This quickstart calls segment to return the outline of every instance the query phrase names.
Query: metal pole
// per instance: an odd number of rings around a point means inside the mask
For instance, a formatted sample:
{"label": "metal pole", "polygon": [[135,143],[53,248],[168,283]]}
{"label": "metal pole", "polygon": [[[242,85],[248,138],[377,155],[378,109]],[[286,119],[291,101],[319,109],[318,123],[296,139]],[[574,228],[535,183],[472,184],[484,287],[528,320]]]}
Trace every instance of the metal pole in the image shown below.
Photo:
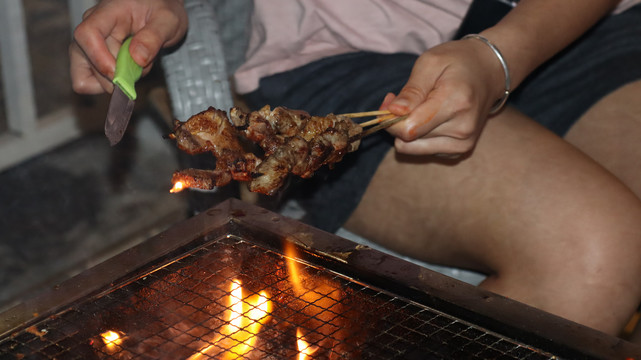
{"label": "metal pole", "polygon": [[0,52],[2,64],[3,86],[6,104],[9,131],[20,135],[33,131],[36,125],[36,109],[28,48],[23,7],[22,1],[8,0],[2,0],[0,3],[2,7],[0,14],[0,37]]}

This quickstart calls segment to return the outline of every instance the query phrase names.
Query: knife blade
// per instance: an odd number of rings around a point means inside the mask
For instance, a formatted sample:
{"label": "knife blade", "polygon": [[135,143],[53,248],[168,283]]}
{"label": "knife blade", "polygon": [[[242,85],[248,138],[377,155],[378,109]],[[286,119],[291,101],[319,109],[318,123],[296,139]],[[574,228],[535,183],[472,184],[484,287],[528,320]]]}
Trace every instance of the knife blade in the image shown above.
{"label": "knife blade", "polygon": [[114,88],[108,109],[105,124],[105,135],[109,139],[111,146],[116,145],[122,138],[125,132],[132,114],[137,96],[135,89],[135,83],[140,77],[142,73],[142,67],[135,63],[129,52],[130,37],[120,47],[116,60],[116,67],[113,80]]}

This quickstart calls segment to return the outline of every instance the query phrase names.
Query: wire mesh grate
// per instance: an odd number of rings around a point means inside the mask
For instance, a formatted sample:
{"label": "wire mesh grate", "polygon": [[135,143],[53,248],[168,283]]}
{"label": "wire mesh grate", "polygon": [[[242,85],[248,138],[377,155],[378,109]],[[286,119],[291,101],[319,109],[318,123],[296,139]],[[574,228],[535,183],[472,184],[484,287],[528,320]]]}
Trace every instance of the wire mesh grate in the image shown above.
{"label": "wire mesh grate", "polygon": [[300,261],[234,236],[226,236],[211,242],[182,256],[79,302],[37,323],[13,333],[0,341],[0,358],[41,359],[205,359],[209,358],[280,359],[302,358],[300,352],[319,359],[487,359],[557,359],[552,355],[392,293],[354,280],[328,269]]}

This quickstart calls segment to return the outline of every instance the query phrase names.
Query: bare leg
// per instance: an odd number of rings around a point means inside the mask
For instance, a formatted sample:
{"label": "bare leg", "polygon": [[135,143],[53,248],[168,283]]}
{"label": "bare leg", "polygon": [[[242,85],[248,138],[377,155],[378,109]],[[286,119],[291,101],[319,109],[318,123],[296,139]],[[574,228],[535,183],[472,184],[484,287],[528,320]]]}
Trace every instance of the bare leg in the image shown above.
{"label": "bare leg", "polygon": [[[641,85],[641,81],[636,81],[621,88],[606,97],[592,107],[569,131],[565,139],[601,164],[626,184],[641,199],[641,135]],[[632,340],[641,344],[641,326],[637,326]]]}
{"label": "bare leg", "polygon": [[620,179],[641,198],[641,81],[637,81],[619,89],[603,99],[592,107],[569,131],[565,139],[594,159]]}
{"label": "bare leg", "polygon": [[630,190],[604,169],[573,147],[514,110],[507,109],[502,114],[490,120],[472,156],[455,165],[423,159],[397,157],[392,150],[382,163],[360,204],[347,222],[346,228],[392,249],[434,263],[480,270],[490,275],[481,286],[498,293],[612,334],[618,333],[634,310],[641,295],[641,228],[641,204]]}

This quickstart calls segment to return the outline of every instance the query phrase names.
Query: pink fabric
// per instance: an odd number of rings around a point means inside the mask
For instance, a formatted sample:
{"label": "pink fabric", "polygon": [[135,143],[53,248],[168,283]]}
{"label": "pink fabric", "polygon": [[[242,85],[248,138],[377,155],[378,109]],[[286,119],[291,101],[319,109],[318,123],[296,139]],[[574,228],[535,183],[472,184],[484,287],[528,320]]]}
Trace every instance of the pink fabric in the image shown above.
{"label": "pink fabric", "polygon": [[[258,88],[260,78],[292,69],[328,56],[358,51],[370,51],[382,53],[394,53],[403,52],[419,54],[453,37],[472,0],[255,0],[252,21],[252,30],[246,62],[237,70],[234,77],[236,89],[240,94],[250,92]],[[641,1],[637,0],[623,0],[616,11],[621,11]]]}
{"label": "pink fabric", "polygon": [[637,4],[641,3],[641,0],[622,0],[617,7],[614,12],[614,14],[616,14],[624,11]]}
{"label": "pink fabric", "polygon": [[252,22],[252,31],[246,63],[235,73],[236,90],[241,93],[247,93],[257,88],[261,77],[292,69],[327,56],[357,51],[371,51],[387,53],[402,52],[419,53],[453,36],[471,0],[431,0],[427,1],[407,0],[256,0]]}

